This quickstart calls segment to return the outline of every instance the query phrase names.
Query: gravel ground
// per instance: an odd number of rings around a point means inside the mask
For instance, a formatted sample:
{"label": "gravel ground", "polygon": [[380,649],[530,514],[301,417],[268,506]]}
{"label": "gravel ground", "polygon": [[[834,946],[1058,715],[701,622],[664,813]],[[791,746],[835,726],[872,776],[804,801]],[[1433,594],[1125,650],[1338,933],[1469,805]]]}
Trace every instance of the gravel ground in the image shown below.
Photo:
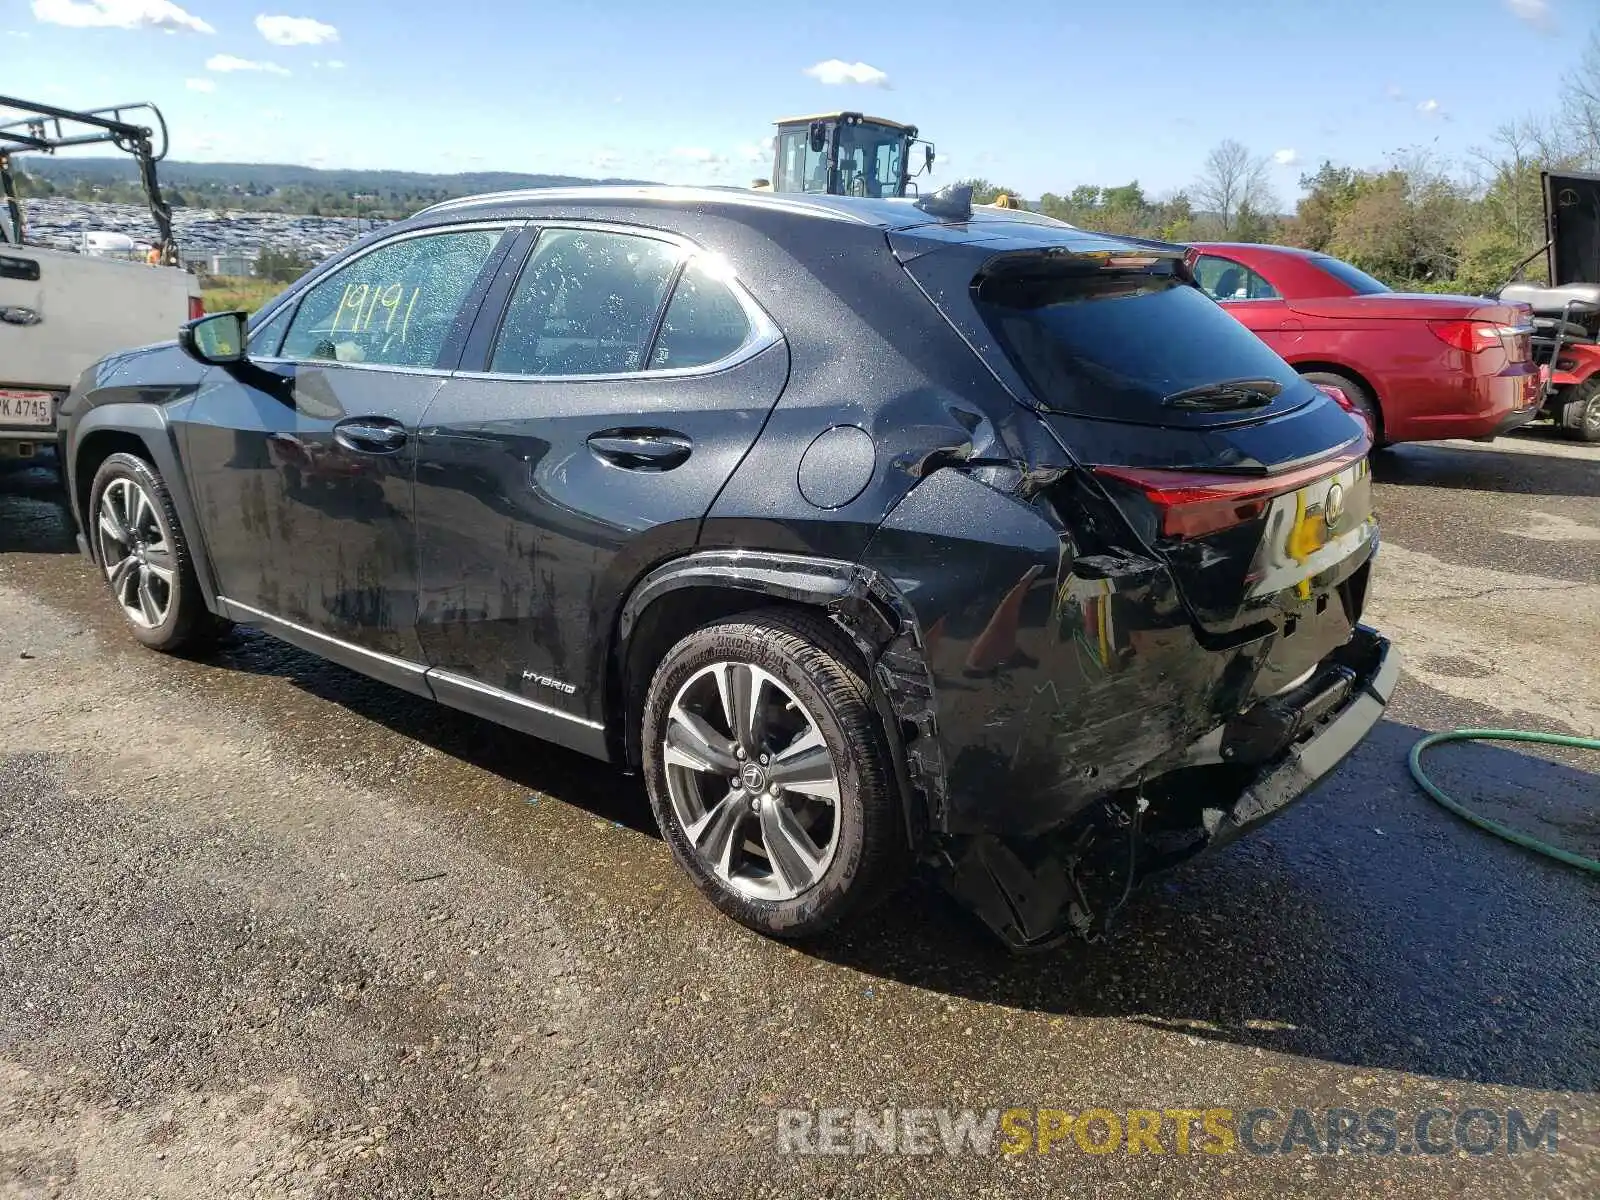
{"label": "gravel ground", "polygon": [[[77,557],[46,471],[0,467],[0,1197],[480,1196],[1585,1196],[1600,1190],[1600,886],[1468,828],[1418,795],[1404,772],[1404,752],[1421,731],[1473,723],[1596,733],[1600,712],[1592,633],[1600,616],[1600,453],[1532,433],[1494,443],[1399,448],[1376,467],[1386,536],[1370,617],[1396,637],[1408,667],[1388,719],[1329,783],[1266,830],[1139,897],[1107,943],[1015,960],[923,883],[845,938],[801,950],[758,939],[716,915],[671,865],[636,782],[556,749],[420,702],[245,630],[204,663],[152,655],[121,633],[97,575]],[[1561,1134],[1556,1154],[1084,1154],[1068,1144],[1050,1155],[779,1155],[779,1109],[881,1108],[1277,1108],[1292,1108],[1557,1110]],[[1438,751],[1440,781],[1498,815],[1592,855],[1600,851],[1600,797],[1594,757],[1485,747]]]}

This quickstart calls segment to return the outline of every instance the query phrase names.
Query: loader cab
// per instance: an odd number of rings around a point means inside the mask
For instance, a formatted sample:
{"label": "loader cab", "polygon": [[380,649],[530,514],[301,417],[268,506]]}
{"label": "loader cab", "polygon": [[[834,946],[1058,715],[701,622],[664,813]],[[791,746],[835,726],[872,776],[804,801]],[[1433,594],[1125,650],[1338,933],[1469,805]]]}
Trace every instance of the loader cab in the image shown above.
{"label": "loader cab", "polygon": [[[853,112],[838,112],[778,121],[772,187],[775,192],[845,195],[878,198],[903,196],[916,189],[911,179],[932,170],[935,154],[932,144],[919,140],[917,127]],[[914,148],[922,147],[920,168],[911,170]]]}

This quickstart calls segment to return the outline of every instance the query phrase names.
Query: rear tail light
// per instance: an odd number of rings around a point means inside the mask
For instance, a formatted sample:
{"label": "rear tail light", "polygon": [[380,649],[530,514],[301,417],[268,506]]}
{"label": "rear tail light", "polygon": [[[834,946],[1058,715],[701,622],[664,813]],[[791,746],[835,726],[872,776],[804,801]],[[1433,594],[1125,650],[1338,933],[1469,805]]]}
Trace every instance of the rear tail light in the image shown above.
{"label": "rear tail light", "polygon": [[1162,536],[1181,539],[1201,537],[1259,519],[1273,499],[1336,473],[1359,461],[1371,449],[1371,437],[1365,437],[1356,445],[1307,466],[1267,477],[1245,477],[1154,468],[1097,466],[1092,469],[1097,476],[1136,489],[1159,512]]}
{"label": "rear tail light", "polygon": [[1468,354],[1475,354],[1491,348],[1503,349],[1513,362],[1524,362],[1530,359],[1531,326],[1506,326],[1488,322],[1464,320],[1426,322],[1428,328],[1437,338],[1453,348]]}
{"label": "rear tail light", "polygon": [[195,320],[206,315],[203,298],[198,296],[191,296],[189,299],[189,320]]}

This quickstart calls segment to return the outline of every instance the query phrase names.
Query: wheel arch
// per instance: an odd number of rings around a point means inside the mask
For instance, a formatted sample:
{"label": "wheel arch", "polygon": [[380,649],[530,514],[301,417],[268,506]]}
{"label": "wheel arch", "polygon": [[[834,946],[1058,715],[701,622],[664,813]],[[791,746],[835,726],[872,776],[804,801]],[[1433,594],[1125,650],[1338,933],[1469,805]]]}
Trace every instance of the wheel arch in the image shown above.
{"label": "wheel arch", "polygon": [[923,639],[913,611],[890,581],[871,569],[843,561],[775,553],[712,550],[695,552],[656,567],[638,582],[619,611],[607,681],[607,708],[620,719],[609,722],[617,760],[637,770],[642,761],[641,732],[644,700],[657,663],[678,640],[708,623],[751,610],[779,606],[824,613],[847,635],[872,683],[874,705],[889,741],[911,844],[916,847],[927,830],[931,790],[943,795],[944,775],[935,735],[932,678],[923,657]]}
{"label": "wheel arch", "polygon": [[1295,371],[1302,375],[1319,372],[1343,375],[1362,387],[1372,399],[1376,408],[1381,434],[1387,419],[1384,410],[1384,402],[1382,394],[1367,375],[1348,364],[1331,360],[1314,359],[1294,360],[1290,363]]}
{"label": "wheel arch", "polygon": [[94,539],[88,536],[92,514],[90,510],[90,494],[95,474],[108,457],[121,451],[147,460],[160,475],[176,508],[206,606],[213,613],[219,612],[209,554],[165,414],[153,406],[130,404],[110,404],[90,410],[76,423],[71,436],[71,451],[66,462],[70,503],[90,556],[95,559]]}

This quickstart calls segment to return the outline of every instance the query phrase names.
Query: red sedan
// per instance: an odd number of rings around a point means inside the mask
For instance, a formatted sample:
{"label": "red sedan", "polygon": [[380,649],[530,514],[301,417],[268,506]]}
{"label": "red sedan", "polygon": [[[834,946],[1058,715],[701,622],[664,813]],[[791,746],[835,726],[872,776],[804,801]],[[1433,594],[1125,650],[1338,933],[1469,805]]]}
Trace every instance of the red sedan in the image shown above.
{"label": "red sedan", "polygon": [[1373,419],[1379,439],[1385,443],[1461,437],[1487,439],[1533,420],[1540,407],[1540,376],[1530,350],[1531,312],[1525,305],[1455,296],[1397,293],[1353,266],[1325,254],[1276,245],[1204,243],[1194,245],[1188,257],[1200,286],[1308,379],[1338,387]]}

